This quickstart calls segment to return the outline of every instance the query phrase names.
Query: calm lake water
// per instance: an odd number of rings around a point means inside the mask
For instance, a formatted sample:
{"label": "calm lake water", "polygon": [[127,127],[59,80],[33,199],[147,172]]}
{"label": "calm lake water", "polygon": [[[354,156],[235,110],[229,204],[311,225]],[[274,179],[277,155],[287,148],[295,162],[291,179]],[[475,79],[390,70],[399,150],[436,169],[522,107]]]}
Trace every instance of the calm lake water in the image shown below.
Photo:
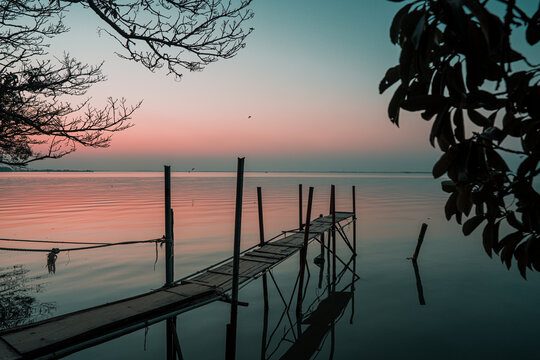
{"label": "calm lake water", "polygon": [[[304,202],[310,185],[315,187],[313,217],[328,213],[331,183],[336,185],[337,211],[352,211],[351,186],[356,185],[358,218],[356,271],[361,278],[354,285],[354,296],[334,323],[334,330],[323,331],[319,342],[314,345],[314,359],[540,359],[538,336],[540,332],[540,274],[530,272],[527,282],[521,278],[515,266],[509,271],[496,259],[490,259],[483,250],[479,230],[465,238],[458,225],[445,220],[443,210],[446,196],[430,175],[248,173],[245,177],[242,232],[242,248],[258,243],[256,187],[262,186],[266,234],[268,238],[298,226],[298,184],[304,184]],[[164,234],[162,173],[2,173],[0,177],[0,238],[95,242],[114,242],[160,238]],[[1,314],[2,326],[34,321],[135,295],[160,287],[164,281],[164,250],[151,244],[59,253],[55,274],[47,274],[46,253],[0,251],[1,274],[5,280],[0,289],[5,313],[6,289],[36,300],[21,311]],[[234,225],[235,173],[174,173],[172,181],[173,205],[175,212],[175,277],[180,278],[230,256],[232,252]],[[225,350],[225,327],[229,320],[229,304],[216,302],[177,316],[177,326],[184,359],[223,359]],[[165,325],[160,323],[67,357],[71,359],[165,359]],[[248,307],[239,307],[238,359],[261,358],[264,313],[261,278],[240,290],[240,300],[250,303]],[[275,285],[269,281],[269,306],[267,340],[274,331],[264,355],[268,359],[279,359],[291,347],[295,336],[285,316],[280,323],[284,307]],[[313,242],[308,253],[310,276],[304,306],[306,312],[316,309],[326,296],[326,275],[318,288],[319,268],[312,262],[320,247]],[[274,269],[273,274],[284,297],[289,298],[297,276],[299,260],[297,254]],[[422,222],[429,224],[418,262],[425,306],[420,304],[414,267],[406,258],[412,255]],[[70,248],[66,245],[2,242],[0,246],[31,249]],[[350,249],[338,240],[339,255],[346,263],[350,258]],[[337,288],[344,288],[351,284],[352,274],[345,273]],[[352,238],[350,225],[345,232]],[[294,321],[294,305],[290,315]]]}

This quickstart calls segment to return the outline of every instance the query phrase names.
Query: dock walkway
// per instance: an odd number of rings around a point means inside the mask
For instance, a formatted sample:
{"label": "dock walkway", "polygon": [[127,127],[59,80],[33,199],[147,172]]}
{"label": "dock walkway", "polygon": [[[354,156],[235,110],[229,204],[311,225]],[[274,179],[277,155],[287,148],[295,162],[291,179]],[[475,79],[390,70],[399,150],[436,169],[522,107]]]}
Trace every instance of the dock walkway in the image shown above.
{"label": "dock walkway", "polygon": [[[95,307],[51,318],[43,321],[6,330],[0,332],[0,360],[15,360],[59,357],[145,327],[169,317],[220,299],[224,299],[227,292],[231,290],[233,266],[231,260],[184,279],[179,284],[169,287],[164,287],[144,294]],[[240,284],[253,280],[291,256],[302,248],[304,239],[304,231],[297,231],[243,253],[240,258],[239,277]],[[324,216],[313,220],[310,224],[308,238],[310,242],[332,228],[332,216]],[[336,224],[354,217],[354,212],[335,212]]]}

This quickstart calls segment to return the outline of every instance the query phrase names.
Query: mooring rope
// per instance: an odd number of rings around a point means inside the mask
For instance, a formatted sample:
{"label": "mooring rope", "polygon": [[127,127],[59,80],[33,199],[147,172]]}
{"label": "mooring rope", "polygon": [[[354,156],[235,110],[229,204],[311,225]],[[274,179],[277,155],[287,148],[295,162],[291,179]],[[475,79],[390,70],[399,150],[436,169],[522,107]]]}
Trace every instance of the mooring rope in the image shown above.
{"label": "mooring rope", "polygon": [[[49,273],[55,273],[56,268],[55,264],[60,252],[66,252],[92,249],[123,245],[141,244],[148,243],[156,243],[156,248],[158,243],[163,243],[166,239],[163,237],[155,239],[134,241],[117,242],[113,243],[91,243],[79,242],[57,241],[34,240],[12,239],[0,238],[0,241],[29,242],[44,243],[67,244],[73,244],[90,245],[87,246],[63,249],[57,248],[50,249],[16,248],[0,247],[0,251],[36,252],[47,252],[47,266]],[[157,261],[157,251],[156,253],[156,263]]]}

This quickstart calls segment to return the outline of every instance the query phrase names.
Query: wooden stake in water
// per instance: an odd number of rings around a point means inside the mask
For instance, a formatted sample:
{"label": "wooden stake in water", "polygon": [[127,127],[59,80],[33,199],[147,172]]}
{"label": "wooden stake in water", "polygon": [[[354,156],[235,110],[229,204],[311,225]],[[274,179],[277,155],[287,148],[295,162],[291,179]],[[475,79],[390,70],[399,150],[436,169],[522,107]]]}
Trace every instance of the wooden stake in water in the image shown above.
{"label": "wooden stake in water", "polygon": [[232,284],[231,311],[230,322],[227,327],[227,341],[226,358],[229,360],[235,359],[236,345],[237,314],[238,312],[238,296],[239,274],[240,243],[241,233],[242,202],[243,196],[244,158],[238,158],[237,175],[236,201],[234,238],[233,261],[233,275]]}
{"label": "wooden stake in water", "polygon": [[[297,318],[301,319],[302,307],[303,295],[304,275],[306,264],[307,253],[307,249],[309,237],[309,232],[311,217],[312,200],[313,196],[313,187],[309,187],[308,201],[306,219],[304,231],[304,236],[303,245],[300,251],[300,266],[299,281],[297,299],[297,305],[296,310]],[[298,327],[301,331],[301,323],[299,320]]]}
{"label": "wooden stake in water", "polygon": [[425,223],[423,223],[421,229],[418,240],[416,248],[414,253],[412,257],[412,260],[416,261],[418,257],[420,249],[422,245],[423,241],[428,225]]}

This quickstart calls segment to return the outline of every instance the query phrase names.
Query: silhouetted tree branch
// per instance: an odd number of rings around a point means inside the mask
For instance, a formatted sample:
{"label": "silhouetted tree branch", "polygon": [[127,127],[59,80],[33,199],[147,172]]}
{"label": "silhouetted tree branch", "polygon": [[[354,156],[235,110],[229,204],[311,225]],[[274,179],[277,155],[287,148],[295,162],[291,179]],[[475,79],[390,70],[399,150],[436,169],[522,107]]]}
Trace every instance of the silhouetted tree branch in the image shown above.
{"label": "silhouetted tree branch", "polygon": [[[428,121],[434,119],[429,139],[432,145],[437,144],[444,154],[433,168],[433,176],[437,178],[446,174],[452,181],[443,181],[443,190],[451,194],[445,206],[446,218],[454,217],[461,224],[463,214],[469,218],[462,224],[465,236],[471,233],[481,224],[485,225],[482,235],[484,248],[489,256],[496,252],[509,269],[514,256],[521,274],[525,278],[527,268],[540,271],[540,196],[534,186],[535,177],[540,173],[540,67],[511,46],[515,40],[514,30],[520,27],[525,28],[525,39],[529,46],[536,46],[540,40],[540,9],[530,15],[519,7],[516,0],[479,1],[475,0],[418,0],[409,2],[396,13],[390,29],[390,40],[401,47],[399,64],[389,69],[379,87],[381,94],[393,85],[399,83],[389,104],[388,113],[391,121],[398,126],[400,109],[411,111],[422,111],[421,117]],[[507,163],[509,156],[520,157],[520,165],[511,170]],[[489,6],[494,3],[504,4],[503,11],[498,15]],[[506,160],[499,153],[506,153]]]}
{"label": "silhouetted tree branch", "polygon": [[104,25],[101,30],[113,36],[127,52],[120,57],[138,62],[153,71],[164,66],[175,76],[180,77],[182,69],[195,71],[220,58],[232,58],[245,44],[245,38],[253,29],[244,30],[244,22],[252,17],[253,13],[248,7],[252,0],[147,0],[129,1],[101,0],[8,0],[0,3],[0,163],[16,166],[24,166],[35,160],[61,157],[75,150],[76,146],[108,147],[112,133],[131,127],[129,121],[133,113],[140,105],[127,106],[124,100],[109,99],[107,105],[100,109],[91,106],[88,99],[73,103],[76,96],[83,96],[92,85],[105,80],[100,65],[92,66],[78,61],[67,54],[60,58],[51,58],[47,52],[48,40],[68,30],[62,21],[72,6],[80,6],[101,19]]}

